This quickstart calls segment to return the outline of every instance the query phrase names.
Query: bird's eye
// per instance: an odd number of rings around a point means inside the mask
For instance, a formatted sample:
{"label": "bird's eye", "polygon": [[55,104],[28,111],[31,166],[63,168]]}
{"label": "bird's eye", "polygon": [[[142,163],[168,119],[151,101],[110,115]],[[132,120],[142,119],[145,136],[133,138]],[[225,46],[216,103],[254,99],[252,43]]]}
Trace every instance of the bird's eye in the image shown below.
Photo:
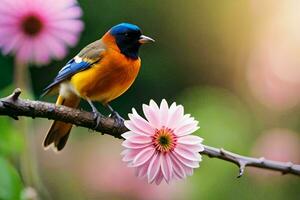
{"label": "bird's eye", "polygon": [[129,36],[129,33],[126,32],[125,34],[124,32],[124,36],[127,37]]}

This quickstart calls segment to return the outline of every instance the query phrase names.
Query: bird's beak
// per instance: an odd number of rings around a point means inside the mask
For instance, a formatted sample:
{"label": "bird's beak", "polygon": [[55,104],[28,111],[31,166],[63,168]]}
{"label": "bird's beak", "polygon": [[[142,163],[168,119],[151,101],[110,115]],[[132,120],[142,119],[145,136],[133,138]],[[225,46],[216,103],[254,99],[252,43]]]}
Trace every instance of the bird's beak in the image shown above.
{"label": "bird's beak", "polygon": [[141,35],[139,39],[139,42],[142,44],[153,42],[155,42],[155,40],[147,36],[143,35]]}

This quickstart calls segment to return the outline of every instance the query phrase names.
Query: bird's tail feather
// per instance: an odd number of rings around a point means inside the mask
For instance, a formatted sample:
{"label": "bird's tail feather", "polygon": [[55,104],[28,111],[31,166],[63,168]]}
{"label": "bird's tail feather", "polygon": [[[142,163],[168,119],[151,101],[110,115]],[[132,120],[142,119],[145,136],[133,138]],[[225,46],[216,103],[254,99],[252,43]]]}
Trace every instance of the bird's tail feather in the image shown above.
{"label": "bird's tail feather", "polygon": [[[68,139],[72,126],[72,124],[58,121],[54,121],[51,126],[46,137],[44,141],[44,148],[46,148],[53,143],[57,151],[59,151],[63,149]],[[80,98],[74,95],[70,95],[67,99],[59,95],[57,100],[56,105],[62,105],[74,108],[77,108],[79,104],[80,100]]]}

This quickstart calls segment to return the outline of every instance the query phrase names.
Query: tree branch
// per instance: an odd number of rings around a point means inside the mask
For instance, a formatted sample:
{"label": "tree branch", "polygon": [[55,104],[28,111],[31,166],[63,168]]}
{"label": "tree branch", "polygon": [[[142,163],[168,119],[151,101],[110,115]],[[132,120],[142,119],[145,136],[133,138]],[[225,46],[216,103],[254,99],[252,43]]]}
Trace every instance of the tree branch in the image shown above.
{"label": "tree branch", "polygon": [[[49,103],[37,101],[26,100],[19,98],[21,91],[20,89],[16,89],[10,96],[0,99],[0,115],[5,115],[17,120],[19,116],[25,116],[35,118],[37,117],[42,118],[47,118],[53,120],[57,120],[73,124],[77,126],[85,127],[99,132],[113,136],[120,139],[123,139],[121,134],[129,130],[122,123],[118,123],[111,118],[107,117],[101,118],[98,127],[96,124],[93,113],[88,112],[63,106],[59,106]],[[201,154],[220,159],[236,164],[239,168],[238,178],[242,176],[246,167],[248,166],[273,170],[281,172],[283,174],[292,174],[300,176],[300,165],[297,165],[290,162],[281,162],[268,160],[262,157],[260,158],[255,158],[243,156],[225,150],[204,145],[204,150]]]}

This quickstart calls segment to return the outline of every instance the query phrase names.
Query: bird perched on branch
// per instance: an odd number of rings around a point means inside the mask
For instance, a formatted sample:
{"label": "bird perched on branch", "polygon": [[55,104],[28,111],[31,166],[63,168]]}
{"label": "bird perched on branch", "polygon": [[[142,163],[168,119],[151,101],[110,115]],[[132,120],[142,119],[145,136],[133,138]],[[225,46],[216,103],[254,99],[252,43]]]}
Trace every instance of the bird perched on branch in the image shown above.
{"label": "bird perched on branch", "polygon": [[[133,83],[140,69],[141,61],[138,55],[139,49],[142,44],[155,41],[152,38],[142,35],[141,29],[135,25],[127,23],[122,23],[113,27],[100,39],[88,45],[84,48],[60,70],[52,83],[44,89],[44,95],[55,93],[59,93],[57,100],[56,105],[62,105],[74,108],[78,107],[81,98],[87,101],[91,107],[98,125],[99,120],[102,116],[94,106],[93,101],[99,101],[111,111],[111,116],[118,121],[123,120],[117,112],[113,110],[109,103],[110,102],[124,93]],[[47,147],[53,143],[55,148],[59,151],[64,148],[69,136],[73,124],[70,124],[58,121],[54,121],[44,141],[44,147]]]}

